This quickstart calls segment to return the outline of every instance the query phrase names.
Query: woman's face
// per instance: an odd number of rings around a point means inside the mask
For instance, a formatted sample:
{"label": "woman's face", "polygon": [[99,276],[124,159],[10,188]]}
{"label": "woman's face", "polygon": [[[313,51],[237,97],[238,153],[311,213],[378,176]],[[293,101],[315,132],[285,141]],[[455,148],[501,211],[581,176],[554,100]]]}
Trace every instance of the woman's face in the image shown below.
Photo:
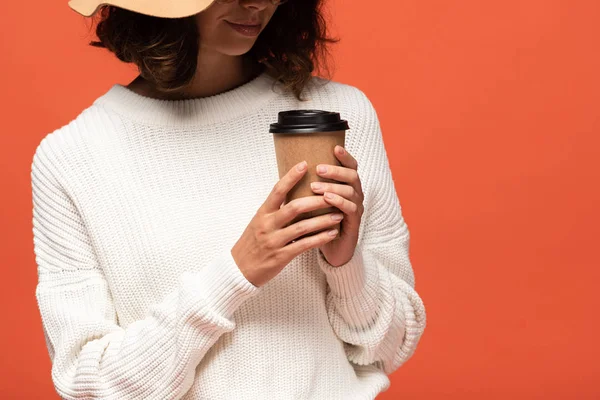
{"label": "woman's face", "polygon": [[[234,56],[245,54],[250,50],[256,41],[260,32],[264,29],[276,10],[278,6],[272,4],[271,0],[234,0],[229,3],[222,4],[215,1],[208,8],[196,15],[199,33],[200,47],[206,50],[216,51],[223,54]],[[244,32],[237,31],[232,23],[256,25],[261,25],[253,30]]]}

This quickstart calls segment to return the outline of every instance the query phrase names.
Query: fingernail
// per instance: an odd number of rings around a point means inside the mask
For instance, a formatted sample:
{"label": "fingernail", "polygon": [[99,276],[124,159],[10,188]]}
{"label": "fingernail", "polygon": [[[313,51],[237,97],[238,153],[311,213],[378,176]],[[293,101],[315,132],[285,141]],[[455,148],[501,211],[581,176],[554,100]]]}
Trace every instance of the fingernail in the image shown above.
{"label": "fingernail", "polygon": [[339,214],[333,214],[331,218],[335,221],[339,221],[343,219],[343,214],[337,213]]}
{"label": "fingernail", "polygon": [[307,164],[306,161],[303,161],[302,163],[297,166],[297,170],[300,172],[304,170],[305,169]]}
{"label": "fingernail", "polygon": [[325,173],[327,170],[328,169],[324,166],[321,165],[317,167],[317,171],[320,173]]}
{"label": "fingernail", "polygon": [[340,154],[344,154],[344,150],[343,147],[339,146],[338,145],[338,150]]}
{"label": "fingernail", "polygon": [[316,190],[322,189],[320,188],[322,187],[320,183],[311,183],[311,187]]}

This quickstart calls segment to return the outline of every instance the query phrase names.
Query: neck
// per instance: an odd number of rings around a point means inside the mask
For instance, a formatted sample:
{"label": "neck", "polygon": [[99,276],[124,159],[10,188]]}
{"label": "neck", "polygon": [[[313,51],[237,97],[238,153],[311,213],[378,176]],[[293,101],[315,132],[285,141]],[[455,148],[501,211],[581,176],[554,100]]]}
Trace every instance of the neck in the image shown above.
{"label": "neck", "polygon": [[166,100],[177,100],[210,97],[231,90],[248,82],[264,71],[264,65],[251,61],[248,57],[240,56],[230,56],[219,53],[206,54],[200,51],[198,57],[198,62],[195,74],[190,84],[184,88],[169,92],[158,91],[155,86],[140,75],[127,85],[127,88],[143,96]]}
{"label": "neck", "polygon": [[250,81],[235,88],[214,95],[187,99],[172,100],[143,95],[122,85],[116,84],[104,95],[99,97],[94,103],[104,109],[114,112],[131,121],[137,121],[147,124],[172,128],[179,127],[193,127],[219,124],[245,117],[249,115],[253,115],[277,96],[285,94],[285,88],[266,71]]}

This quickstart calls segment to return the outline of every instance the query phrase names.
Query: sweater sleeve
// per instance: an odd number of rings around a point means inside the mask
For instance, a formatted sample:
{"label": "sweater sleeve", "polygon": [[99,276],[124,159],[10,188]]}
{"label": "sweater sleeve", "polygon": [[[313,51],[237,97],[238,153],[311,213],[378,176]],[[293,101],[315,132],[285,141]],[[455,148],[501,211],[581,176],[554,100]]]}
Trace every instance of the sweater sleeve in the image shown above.
{"label": "sweater sleeve", "polygon": [[31,167],[34,249],[38,273],[38,281],[35,293],[41,316],[44,336],[52,364],[51,377],[57,393],[64,399],[181,399],[192,385],[196,367],[207,352],[223,333],[231,331],[235,328],[233,313],[246,300],[262,290],[245,279],[228,250],[219,255],[197,272],[186,272],[181,275],[176,288],[150,307],[145,317],[130,324],[125,328],[119,325],[109,286],[96,256],[79,211],[58,178],[58,170],[50,160],[43,146],[38,146]]}
{"label": "sweater sleeve", "polygon": [[329,319],[333,329],[343,342],[349,361],[359,365],[374,364],[387,374],[391,374],[413,355],[425,328],[426,318],[424,304],[415,289],[414,275],[409,256],[409,231],[402,215],[401,208],[392,177],[377,115],[370,101],[360,91],[362,107],[356,118],[358,129],[364,129],[361,133],[367,138],[359,164],[359,174],[367,200],[361,222],[362,236],[351,259],[346,264],[336,267],[330,265],[319,250],[317,258],[319,266],[325,272],[330,290],[327,296],[327,307]]}

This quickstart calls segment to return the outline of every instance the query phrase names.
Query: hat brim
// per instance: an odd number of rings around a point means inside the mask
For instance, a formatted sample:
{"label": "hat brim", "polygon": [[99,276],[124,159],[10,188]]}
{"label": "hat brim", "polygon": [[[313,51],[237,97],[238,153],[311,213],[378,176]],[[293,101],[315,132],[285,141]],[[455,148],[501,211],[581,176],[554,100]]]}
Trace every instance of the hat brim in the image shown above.
{"label": "hat brim", "polygon": [[198,13],[209,7],[213,2],[213,0],[184,0],[170,1],[148,0],[70,0],[68,4],[71,9],[84,16],[91,17],[103,5],[110,5],[147,15],[165,18],[181,18],[193,15]]}

